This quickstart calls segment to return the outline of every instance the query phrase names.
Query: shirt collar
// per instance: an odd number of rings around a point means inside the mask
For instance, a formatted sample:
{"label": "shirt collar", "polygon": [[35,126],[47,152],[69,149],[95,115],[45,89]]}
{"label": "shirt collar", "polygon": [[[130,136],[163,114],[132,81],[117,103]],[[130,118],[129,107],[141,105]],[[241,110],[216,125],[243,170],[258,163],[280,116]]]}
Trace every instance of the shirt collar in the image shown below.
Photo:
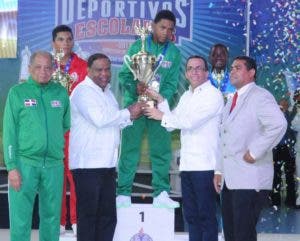
{"label": "shirt collar", "polygon": [[190,93],[191,92],[198,92],[202,90],[203,88],[207,88],[210,84],[211,86],[211,84],[208,80],[206,81],[195,88],[194,91],[192,91],[192,87],[190,85],[189,88]]}
{"label": "shirt collar", "polygon": [[255,84],[254,82],[251,82],[247,84],[238,90],[237,89],[238,95],[239,96],[240,96],[244,94],[249,88]]}
{"label": "shirt collar", "polygon": [[34,80],[33,79],[31,75],[28,77],[27,83],[32,84],[35,86],[40,87],[46,87],[50,85],[52,81],[51,79],[47,84],[41,84]]}
{"label": "shirt collar", "polygon": [[105,92],[111,88],[111,86],[112,85],[108,84],[107,85],[104,90],[104,91],[96,84],[95,84],[93,80],[87,76],[86,75],[86,80],[89,85],[96,89],[98,89],[102,91],[100,92]]}

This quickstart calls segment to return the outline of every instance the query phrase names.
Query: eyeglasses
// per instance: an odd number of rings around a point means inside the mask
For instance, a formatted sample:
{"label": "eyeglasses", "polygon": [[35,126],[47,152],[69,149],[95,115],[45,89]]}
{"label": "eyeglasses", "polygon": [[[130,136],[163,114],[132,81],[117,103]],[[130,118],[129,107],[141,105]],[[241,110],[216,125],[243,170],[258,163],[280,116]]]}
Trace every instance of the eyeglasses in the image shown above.
{"label": "eyeglasses", "polygon": [[190,66],[188,66],[186,70],[187,72],[191,72],[196,71],[194,72],[199,72],[203,71],[203,72],[207,70],[203,67],[201,66],[194,67]]}

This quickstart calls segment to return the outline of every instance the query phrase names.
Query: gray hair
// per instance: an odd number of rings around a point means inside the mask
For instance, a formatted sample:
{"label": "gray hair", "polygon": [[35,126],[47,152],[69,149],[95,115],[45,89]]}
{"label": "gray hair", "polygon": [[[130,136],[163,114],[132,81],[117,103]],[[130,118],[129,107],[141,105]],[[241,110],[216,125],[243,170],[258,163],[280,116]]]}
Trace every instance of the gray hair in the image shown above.
{"label": "gray hair", "polygon": [[30,56],[30,60],[29,65],[30,66],[34,63],[35,59],[37,56],[41,56],[48,57],[50,60],[52,64],[54,60],[53,61],[53,57],[52,54],[46,51],[40,51],[40,50],[35,52]]}

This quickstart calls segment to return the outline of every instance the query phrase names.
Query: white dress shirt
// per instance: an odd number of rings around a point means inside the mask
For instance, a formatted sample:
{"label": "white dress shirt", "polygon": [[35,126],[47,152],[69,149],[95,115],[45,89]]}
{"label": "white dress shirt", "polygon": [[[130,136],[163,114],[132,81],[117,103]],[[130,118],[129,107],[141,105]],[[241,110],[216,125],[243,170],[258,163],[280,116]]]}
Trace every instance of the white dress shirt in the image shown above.
{"label": "white dress shirt", "polygon": [[169,130],[176,129],[181,129],[181,134],[180,171],[199,171],[214,170],[216,161],[219,156],[219,136],[220,116],[224,105],[224,101],[221,92],[211,85],[209,81],[207,81],[193,90],[191,88],[182,95],[176,108],[171,113],[167,101],[162,102],[159,107],[164,113],[161,123],[161,125]]}
{"label": "white dress shirt", "polygon": [[[253,82],[249,83],[244,86],[238,90],[237,89],[238,96],[239,97],[243,95],[245,92],[246,94],[246,92],[249,88],[255,84],[256,83]],[[237,99],[237,104],[239,100],[239,99],[238,97]]]}
{"label": "white dress shirt", "polygon": [[71,109],[71,125],[69,151],[69,165],[70,169],[85,168],[110,168],[116,166],[118,155],[118,149],[120,141],[120,129],[132,123],[130,120],[130,112],[126,109],[120,110],[116,100],[108,85],[104,91],[87,76],[84,81],[75,88],[70,97]]}

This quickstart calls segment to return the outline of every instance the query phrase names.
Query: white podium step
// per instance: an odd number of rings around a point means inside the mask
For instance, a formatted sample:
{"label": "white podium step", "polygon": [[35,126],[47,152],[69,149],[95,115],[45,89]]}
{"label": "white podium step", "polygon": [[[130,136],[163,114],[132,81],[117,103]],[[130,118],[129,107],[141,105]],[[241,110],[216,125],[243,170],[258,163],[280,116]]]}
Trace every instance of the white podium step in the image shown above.
{"label": "white podium step", "polygon": [[[259,233],[258,236],[258,241],[299,241],[300,239],[300,234],[285,234],[277,233],[273,234],[269,233]],[[76,241],[76,237],[74,237],[71,231],[67,231],[67,233],[61,236],[60,237],[60,241]],[[186,233],[175,233],[175,236],[174,241],[188,241],[188,234]],[[1,241],[9,241],[9,232],[8,228],[7,230],[0,229],[0,233]],[[32,241],[38,241],[38,230],[33,230]],[[218,241],[224,241],[224,240],[221,235],[220,233]],[[173,241],[171,240],[166,240],[169,241]]]}
{"label": "white podium step", "polygon": [[159,241],[174,240],[174,209],[158,208],[154,208],[152,204],[132,204],[132,206],[128,208],[117,208],[117,220],[118,220],[113,241],[117,241],[132,240],[130,241],[140,240]]}
{"label": "white podium step", "polygon": [[[71,231],[67,231],[65,234],[60,236],[60,241],[76,241],[76,236],[75,238]],[[179,233],[174,235],[174,239],[172,240],[166,240],[169,241],[188,241],[188,234],[186,233]],[[225,241],[223,240],[218,240],[221,241]],[[8,237],[7,240],[9,240]],[[35,239],[38,240],[38,239],[39,238]],[[154,239],[153,241],[155,241]],[[272,241],[274,241],[273,239]]]}
{"label": "white podium step", "polygon": [[[76,237],[74,237],[72,233],[68,231],[66,234],[60,236],[60,241],[76,241]],[[175,234],[174,241],[184,241],[188,241],[188,234],[186,233],[181,233],[179,234]],[[169,241],[173,241],[174,240],[167,240]],[[218,240],[221,241],[225,241],[223,240]],[[7,240],[9,240],[8,237]],[[38,240],[38,239],[39,238],[35,239]],[[2,239],[1,241],[3,241]],[[273,239],[272,241],[274,241]]]}

